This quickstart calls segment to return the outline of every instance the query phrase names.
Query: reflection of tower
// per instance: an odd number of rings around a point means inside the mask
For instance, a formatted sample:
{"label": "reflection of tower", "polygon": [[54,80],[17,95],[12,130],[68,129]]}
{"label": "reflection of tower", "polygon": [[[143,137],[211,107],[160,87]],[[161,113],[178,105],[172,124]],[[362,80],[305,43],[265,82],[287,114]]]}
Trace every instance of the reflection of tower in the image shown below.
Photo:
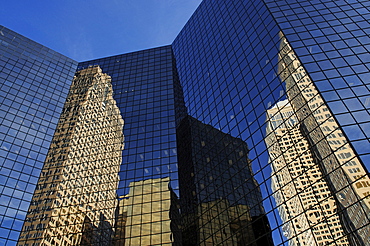
{"label": "reflection of tower", "polygon": [[123,121],[118,108],[112,96],[112,88],[109,75],[103,74],[99,67],[91,67],[76,73],[65,105],[42,171],[36,190],[34,194],[20,238],[19,245],[75,245],[79,244],[86,245],[96,244],[103,245],[109,245],[112,236],[115,211],[116,207],[116,192],[123,145],[123,135],[122,131]]}
{"label": "reflection of tower", "polygon": [[116,213],[116,219],[115,230],[113,246],[124,246],[125,244],[125,232],[127,216],[127,211],[126,211],[124,206],[127,199],[128,195],[123,195],[125,196],[120,196],[119,199],[117,208]]}
{"label": "reflection of tower", "polygon": [[242,140],[235,138],[197,120],[192,117],[188,116],[183,119],[178,128],[178,146],[180,194],[182,205],[181,210],[183,214],[183,236],[185,245],[214,245],[227,242],[228,245],[245,245],[247,241],[253,245],[272,245],[269,226],[262,207],[262,199],[258,185],[253,177],[251,162],[248,158],[248,147]]}
{"label": "reflection of tower", "polygon": [[[173,87],[174,79],[173,74],[175,70],[172,53],[170,45],[163,47],[136,52],[80,63],[79,68],[87,67],[94,64],[99,64],[105,72],[112,76],[112,85],[114,89],[114,97],[125,120],[124,132],[125,136],[125,149],[122,154],[123,159],[120,171],[120,181],[117,193],[120,196],[124,195],[129,197],[121,200],[124,204],[123,209],[129,212],[127,206],[137,207],[142,205],[136,198],[145,197],[147,206],[151,200],[158,198],[150,195],[138,195],[139,187],[147,187],[137,182],[169,177],[169,183],[174,193],[178,194],[176,131],[174,119],[174,104]],[[155,224],[164,225],[148,231],[147,227],[151,222],[141,224],[142,231],[137,221],[130,221],[130,215],[124,220],[124,215],[118,218],[116,223],[117,233],[115,237],[117,244],[125,240],[125,245],[135,245],[131,241],[137,241],[138,236],[142,236],[144,242],[154,241],[158,244],[176,243],[179,237],[176,227],[176,214],[179,213],[174,201],[169,207],[165,200],[161,211],[168,216],[152,218]],[[172,242],[169,238],[168,222],[170,224],[172,236]],[[146,219],[150,217],[151,210],[147,210]],[[138,234],[128,228],[134,228],[142,234]],[[161,237],[164,241],[159,241],[161,232],[166,236]],[[162,194],[169,193],[168,185],[166,189]],[[158,200],[153,200],[153,204],[158,204]],[[139,186],[133,189],[132,185]],[[172,195],[173,201],[177,199]],[[153,210],[153,214],[159,211]]]}
{"label": "reflection of tower", "polygon": [[176,245],[182,240],[179,238],[178,227],[179,227],[176,200],[176,196],[169,186],[170,179],[168,178],[149,179],[130,183],[130,191],[120,203],[118,218],[121,218],[121,221],[117,221],[125,228],[119,228],[121,232],[124,231],[120,238],[117,236],[116,245]]}
{"label": "reflection of tower", "polygon": [[348,238],[355,244],[361,244],[370,245],[370,229],[368,225],[370,210],[370,179],[363,165],[347,139],[320,95],[314,84],[297,58],[294,52],[288,43],[285,37],[281,35],[281,41],[279,59],[280,78],[286,82],[287,95],[301,125],[302,134],[306,137],[312,150],[313,157],[319,165],[328,183],[329,187],[336,195],[338,212],[341,217],[345,230],[355,236]]}
{"label": "reflection of tower", "polygon": [[340,222],[335,201],[329,190],[327,182],[323,179],[323,175],[313,157],[307,141],[303,136],[300,129],[300,125],[290,104],[285,100],[277,104],[267,111],[268,126],[265,140],[268,147],[270,159],[273,171],[272,176],[272,188],[274,192],[274,196],[277,203],[280,215],[285,225],[284,229],[290,245],[300,245],[300,242],[305,242],[305,245],[324,245],[332,243],[335,241],[336,245],[349,245]]}

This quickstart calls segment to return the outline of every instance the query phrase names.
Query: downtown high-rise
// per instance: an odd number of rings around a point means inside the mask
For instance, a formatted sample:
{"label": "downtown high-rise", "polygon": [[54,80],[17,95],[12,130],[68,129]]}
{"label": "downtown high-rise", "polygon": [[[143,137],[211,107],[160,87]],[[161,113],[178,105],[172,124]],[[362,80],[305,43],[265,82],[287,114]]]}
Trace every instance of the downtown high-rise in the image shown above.
{"label": "downtown high-rise", "polygon": [[370,4],[366,1],[269,1],[216,1],[204,0],[172,44],[167,46],[78,63],[2,27],[0,32],[1,90],[1,212],[0,245],[94,245],[368,245],[370,236],[370,185],[369,174],[370,148],[370,90],[369,86],[370,70]]}

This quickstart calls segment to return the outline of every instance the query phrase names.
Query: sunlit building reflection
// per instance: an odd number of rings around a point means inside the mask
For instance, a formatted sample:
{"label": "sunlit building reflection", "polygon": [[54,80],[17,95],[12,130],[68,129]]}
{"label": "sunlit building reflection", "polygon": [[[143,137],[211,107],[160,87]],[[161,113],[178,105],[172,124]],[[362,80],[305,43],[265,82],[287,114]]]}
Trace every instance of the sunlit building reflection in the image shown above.
{"label": "sunlit building reflection", "polygon": [[110,245],[114,230],[115,212],[117,204],[116,193],[118,182],[118,172],[122,161],[123,139],[123,120],[115,101],[112,96],[112,87],[110,77],[102,72],[99,66],[95,66],[77,72],[75,76],[53,139],[24,224],[18,245]]}
{"label": "sunlit building reflection", "polygon": [[293,109],[287,99],[278,103],[267,111],[267,123],[266,142],[272,167],[272,185],[273,195],[276,201],[281,218],[284,224],[283,229],[286,237],[290,240],[288,244],[292,246],[301,245],[306,245],[310,246],[330,244],[334,242],[338,245],[349,245],[348,241],[337,213],[337,207],[336,202],[322,173],[312,154],[308,141],[302,136],[300,125]]}
{"label": "sunlit building reflection", "polygon": [[179,232],[180,224],[179,210],[177,202],[177,197],[169,186],[170,180],[167,176],[166,178],[150,179],[130,183],[130,192],[121,198],[119,205],[119,211],[117,219],[117,227],[114,245],[181,245],[181,233]]}
{"label": "sunlit building reflection", "polygon": [[281,34],[281,40],[279,58],[279,76],[286,84],[286,89],[288,98],[297,119],[300,123],[301,134],[306,138],[314,160],[319,166],[324,178],[328,184],[330,190],[335,196],[337,207],[337,212],[341,219],[344,230],[352,235],[349,239],[353,244],[364,245],[370,244],[370,229],[367,225],[369,220],[370,208],[370,179],[366,170],[363,164],[354,150],[328,107],[291,47],[284,36]]}

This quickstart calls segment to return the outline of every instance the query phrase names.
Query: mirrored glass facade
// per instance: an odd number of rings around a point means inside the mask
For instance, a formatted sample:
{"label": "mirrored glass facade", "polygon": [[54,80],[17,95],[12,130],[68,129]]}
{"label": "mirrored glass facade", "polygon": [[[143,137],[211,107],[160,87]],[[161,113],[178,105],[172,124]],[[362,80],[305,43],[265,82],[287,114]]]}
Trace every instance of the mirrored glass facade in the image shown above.
{"label": "mirrored glass facade", "polygon": [[113,228],[115,224],[115,211],[117,206],[116,191],[119,179],[118,174],[122,160],[122,151],[124,143],[122,130],[123,126],[123,121],[115,101],[112,96],[112,87],[110,77],[102,72],[99,66],[94,66],[77,72],[74,78],[43,168],[30,206],[27,214],[18,245],[73,245],[80,244],[89,245],[93,244],[110,245],[113,234]]}
{"label": "mirrored glass facade", "polygon": [[175,64],[171,46],[166,46],[152,49],[80,63],[78,69],[82,69],[97,65],[101,67],[102,71],[111,77],[115,100],[125,123],[123,129],[125,147],[122,153],[122,164],[119,173],[120,180],[117,191],[119,198],[118,217],[116,229],[117,233],[113,243],[117,245],[164,245],[181,244],[180,212],[178,199],[179,195],[179,188],[177,154],[175,108],[175,89],[178,85]]}
{"label": "mirrored glass facade", "polygon": [[[25,48],[21,53],[17,47],[23,47],[17,39],[21,36],[3,28],[1,34],[2,61],[1,87],[6,116],[2,118],[4,142],[1,147],[3,161],[1,206],[5,208],[1,226],[1,243],[5,245],[64,245],[252,245],[257,246],[280,245],[298,246],[343,245],[370,245],[370,142],[370,89],[369,85],[370,71],[370,4],[366,1],[325,0],[301,1],[274,0],[254,1],[204,0],[171,45],[79,63],[76,70],[76,63],[49,50],[31,48],[27,45],[35,43],[23,38]],[[27,65],[32,56],[35,66]],[[47,97],[50,106],[42,106]]]}
{"label": "mirrored glass facade", "polygon": [[0,201],[0,245],[15,245],[18,239],[38,180],[50,145],[77,66],[77,62],[20,35],[0,25],[0,103],[1,107],[0,118],[0,190],[1,194]]}
{"label": "mirrored glass facade", "polygon": [[253,176],[253,172],[251,168],[251,161],[248,157],[249,149],[246,143],[240,139],[225,133],[190,116],[183,118],[178,128],[178,149],[180,196],[183,234],[183,245],[216,245],[220,244],[233,245],[273,245],[269,225],[262,204],[262,195],[257,183]]}
{"label": "mirrored glass facade", "polygon": [[180,81],[184,94],[184,99],[189,115],[208,125],[245,142],[248,147],[251,168],[262,193],[263,206],[271,228],[274,245],[368,245],[370,225],[369,212],[370,186],[368,170],[370,147],[367,126],[369,122],[369,88],[368,84],[369,62],[369,41],[368,34],[369,4],[365,1],[268,1],[203,1],[176,39],[173,44]]}

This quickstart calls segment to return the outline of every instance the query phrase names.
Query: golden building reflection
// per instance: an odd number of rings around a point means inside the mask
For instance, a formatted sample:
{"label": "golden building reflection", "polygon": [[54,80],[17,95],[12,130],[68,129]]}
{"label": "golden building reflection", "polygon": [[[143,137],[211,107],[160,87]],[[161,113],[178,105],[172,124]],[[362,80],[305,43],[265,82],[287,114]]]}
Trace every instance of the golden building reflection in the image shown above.
{"label": "golden building reflection", "polygon": [[103,73],[99,66],[95,66],[80,71],[76,73],[51,145],[26,218],[20,237],[18,245],[97,245],[110,245],[115,218],[115,210],[117,205],[116,192],[119,179],[118,174],[122,160],[123,140],[123,120],[112,94],[111,77]]}
{"label": "golden building reflection", "polygon": [[309,246],[330,244],[335,241],[336,245],[350,245],[345,234],[338,215],[336,202],[322,173],[312,154],[308,141],[304,137],[301,132],[300,125],[293,109],[287,99],[278,103],[267,111],[267,136],[265,140],[268,147],[269,156],[272,167],[272,188],[273,192],[281,218],[284,223],[283,230],[291,246],[299,245],[303,242]]}
{"label": "golden building reflection", "polygon": [[[318,166],[322,176],[326,180],[328,187],[336,202],[336,212],[339,216],[345,233],[350,233],[349,242],[355,245],[370,244],[370,228],[366,225],[368,221],[367,217],[370,212],[370,179],[363,164],[348,141],[345,135],[311,79],[302,65],[285,37],[281,34],[280,36],[281,40],[279,58],[279,76],[286,85],[286,90],[288,99],[295,118],[299,123],[299,133],[307,140],[307,146],[310,150],[312,157],[310,157]],[[322,197],[317,201],[320,203],[326,201],[327,197]],[[320,190],[315,196],[319,196],[326,193]],[[269,119],[276,117],[270,114]],[[288,132],[283,135],[288,137]],[[278,116],[279,112],[274,114]]]}
{"label": "golden building reflection", "polygon": [[150,179],[130,183],[130,189],[129,194],[121,197],[118,210],[118,217],[115,241],[115,245],[173,245],[181,241],[181,235],[179,232],[179,213],[177,204],[177,198],[175,194],[169,186],[170,180],[169,176],[164,178]]}

